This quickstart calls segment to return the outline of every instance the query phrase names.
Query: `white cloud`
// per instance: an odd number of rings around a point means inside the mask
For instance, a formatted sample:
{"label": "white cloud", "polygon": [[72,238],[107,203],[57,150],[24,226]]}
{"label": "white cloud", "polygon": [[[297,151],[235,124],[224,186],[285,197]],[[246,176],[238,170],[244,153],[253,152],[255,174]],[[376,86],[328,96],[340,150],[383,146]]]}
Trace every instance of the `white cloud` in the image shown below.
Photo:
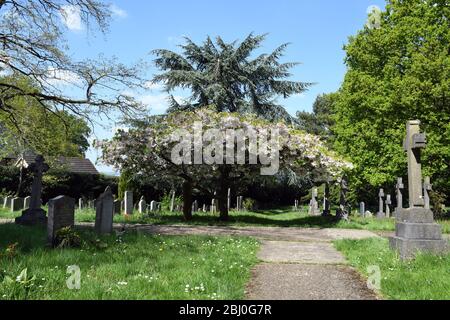
{"label": "white cloud", "polygon": [[69,29],[73,31],[79,31],[83,29],[83,25],[82,24],[80,8],[76,6],[72,5],[66,5],[62,7],[61,12],[61,18],[63,22],[67,27]]}
{"label": "white cloud", "polygon": [[124,10],[118,7],[117,5],[113,4],[110,7],[111,12],[112,12],[113,17],[124,18],[128,17],[128,13]]}

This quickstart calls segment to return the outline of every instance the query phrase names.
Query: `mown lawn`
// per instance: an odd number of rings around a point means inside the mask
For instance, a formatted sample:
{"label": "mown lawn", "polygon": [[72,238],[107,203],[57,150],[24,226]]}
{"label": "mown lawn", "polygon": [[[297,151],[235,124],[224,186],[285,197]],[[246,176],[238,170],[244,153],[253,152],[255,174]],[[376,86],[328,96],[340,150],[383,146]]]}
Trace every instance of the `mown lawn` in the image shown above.
{"label": "mown lawn", "polygon": [[[0,228],[0,299],[148,299],[152,300],[165,299],[243,299],[245,286],[250,277],[250,269],[257,263],[256,252],[260,244],[255,239],[239,237],[175,236],[163,236],[135,233],[98,237],[88,229],[76,229],[84,241],[82,248],[62,249],[50,249],[45,247],[46,230],[41,227],[24,227],[11,224],[2,224]],[[81,290],[70,290],[65,283],[71,274],[67,272],[68,266],[78,265],[81,271]],[[16,279],[27,268],[27,279]],[[18,243],[17,249],[7,249],[8,245]]]}
{"label": "mown lawn", "polygon": [[[209,213],[198,212],[194,214],[194,219],[187,223],[180,212],[164,212],[148,214],[142,214],[136,213],[130,216],[117,215],[113,218],[115,223],[174,225],[180,224],[226,226],[224,225],[239,226],[257,226],[280,227],[330,228],[361,229],[375,231],[395,231],[395,221],[393,218],[389,219],[365,218],[358,216],[351,216],[349,222],[343,221],[338,221],[332,217],[313,217],[308,215],[305,209],[299,212],[294,212],[288,209],[274,209],[254,212],[249,212],[245,211],[241,212],[233,211],[230,212],[230,221],[225,223],[218,221],[218,217]],[[95,222],[95,212],[91,209],[76,210],[76,222]],[[0,218],[13,218],[20,215],[20,213],[13,213],[0,209]],[[442,225],[442,229],[444,233],[450,233],[450,220],[437,221]]]}
{"label": "mown lawn", "polygon": [[367,269],[372,266],[378,266],[381,273],[381,293],[386,299],[405,300],[450,300],[450,254],[442,257],[422,254],[418,255],[416,259],[406,262],[399,260],[397,253],[389,249],[388,239],[374,238],[362,240],[340,240],[335,242],[336,248],[344,254],[352,265],[366,276],[373,275],[373,269]]}

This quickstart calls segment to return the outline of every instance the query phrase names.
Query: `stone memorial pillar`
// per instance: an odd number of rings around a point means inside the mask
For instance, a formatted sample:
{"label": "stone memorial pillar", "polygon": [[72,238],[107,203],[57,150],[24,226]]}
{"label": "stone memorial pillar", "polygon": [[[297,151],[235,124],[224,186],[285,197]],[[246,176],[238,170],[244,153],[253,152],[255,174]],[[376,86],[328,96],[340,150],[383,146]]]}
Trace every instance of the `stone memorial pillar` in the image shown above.
{"label": "stone memorial pillar", "polygon": [[395,214],[396,216],[397,212],[401,211],[402,208],[403,210],[403,202],[402,189],[404,189],[404,186],[402,178],[399,177],[397,180],[396,189],[396,199],[397,205],[395,210]]}
{"label": "stone memorial pillar", "polygon": [[364,217],[366,212],[365,208],[365,204],[364,202],[360,202],[360,211],[359,209],[360,216]]}
{"label": "stone memorial pillar", "polygon": [[133,192],[129,191],[125,191],[124,196],[124,214],[127,215],[132,215],[133,213]]}
{"label": "stone memorial pillar", "polygon": [[380,189],[379,194],[379,209],[377,213],[377,218],[381,219],[385,218],[385,213],[383,212],[384,208],[383,209],[384,205],[383,198],[385,196],[384,191],[384,189]]}
{"label": "stone memorial pillar", "polygon": [[385,214],[386,218],[390,218],[390,206],[392,203],[391,199],[391,195],[387,195],[386,198],[386,207]]}

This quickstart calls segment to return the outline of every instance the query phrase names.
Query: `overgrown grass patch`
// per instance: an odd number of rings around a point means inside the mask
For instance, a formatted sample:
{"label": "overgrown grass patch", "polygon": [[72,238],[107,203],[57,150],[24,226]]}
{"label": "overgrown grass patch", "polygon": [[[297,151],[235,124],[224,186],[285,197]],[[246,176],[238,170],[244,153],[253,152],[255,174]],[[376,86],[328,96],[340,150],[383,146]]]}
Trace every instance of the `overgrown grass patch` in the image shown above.
{"label": "overgrown grass patch", "polygon": [[381,273],[381,293],[385,298],[399,300],[446,300],[450,299],[450,254],[443,256],[437,256],[426,254],[419,254],[416,259],[404,262],[400,260],[397,253],[389,248],[389,243],[387,239],[377,238],[370,238],[362,240],[340,240],[334,242],[336,248],[346,256],[352,266],[358,269],[360,273],[366,276],[373,275],[372,270],[367,268],[374,266],[379,266]]}
{"label": "overgrown grass patch", "polygon": [[[45,229],[37,227],[24,227],[11,224],[2,224],[0,228],[0,251],[3,255],[0,259],[0,299],[163,299],[243,299],[245,286],[250,277],[250,269],[257,263],[256,252],[260,244],[255,239],[239,237],[177,236],[164,236],[133,232],[120,235],[98,237],[92,231],[85,229],[77,229],[84,241],[82,248],[64,249],[50,249],[45,247]],[[79,266],[81,273],[81,290],[70,290],[66,284],[68,277],[67,268],[74,265]],[[27,280],[22,282],[15,279],[27,268]],[[7,247],[18,242],[17,248],[7,254]],[[14,279],[13,283],[7,283],[7,278]]]}

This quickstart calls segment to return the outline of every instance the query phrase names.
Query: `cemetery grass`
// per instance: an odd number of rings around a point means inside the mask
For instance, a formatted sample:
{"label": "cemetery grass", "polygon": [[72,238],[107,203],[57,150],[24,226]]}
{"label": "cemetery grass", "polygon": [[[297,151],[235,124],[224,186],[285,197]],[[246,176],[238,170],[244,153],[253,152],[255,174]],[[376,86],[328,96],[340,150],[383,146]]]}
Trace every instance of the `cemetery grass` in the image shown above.
{"label": "cemetery grass", "polygon": [[335,247],[344,254],[352,266],[356,268],[360,273],[367,277],[374,275],[373,266],[379,266],[381,273],[381,278],[380,293],[385,299],[402,300],[446,300],[450,299],[450,254],[443,256],[436,256],[424,254],[418,255],[415,260],[403,262],[399,259],[398,254],[390,249],[388,240],[381,238],[370,238],[362,240],[340,240],[334,242]]}
{"label": "cemetery grass", "polygon": [[[213,214],[200,212],[194,213],[192,221],[186,222],[180,212],[165,212],[149,214],[140,214],[136,212],[131,216],[117,215],[113,218],[115,223],[169,225],[232,226],[287,227],[324,228],[359,229],[374,231],[395,231],[395,221],[393,218],[389,219],[365,218],[358,216],[351,216],[349,221],[337,221],[334,216],[328,217],[317,217],[309,216],[305,210],[302,212],[294,212],[289,209],[273,209],[253,212],[243,211],[239,212],[235,211],[230,211],[230,218],[228,222],[223,222],[218,220],[218,216]],[[93,210],[76,210],[76,221],[81,222],[95,222],[95,214]],[[450,233],[450,220],[437,221],[441,224],[444,233]]]}
{"label": "cemetery grass", "polygon": [[[188,222],[184,221],[182,213],[164,211],[159,213],[145,214],[140,214],[136,212],[131,216],[117,215],[114,216],[114,223],[143,224],[168,225],[230,226],[255,226],[278,227],[330,228],[355,229],[359,229],[373,231],[395,231],[395,221],[393,218],[389,219],[365,218],[356,215],[350,216],[350,221],[336,221],[333,216],[329,217],[314,217],[308,215],[306,209],[294,212],[288,208],[279,208],[281,209],[263,210],[252,212],[244,211],[240,212],[234,211],[230,211],[230,219],[227,223],[219,221],[217,215],[213,215],[209,213],[198,212],[193,214],[193,220]],[[75,218],[76,222],[86,222],[91,223],[95,221],[95,211],[91,209],[84,209],[82,210],[76,210]],[[0,208],[0,218],[7,219],[13,219],[21,214],[20,212],[11,213],[10,211]],[[437,221],[442,227],[443,233],[450,233],[450,219]]]}
{"label": "cemetery grass", "polygon": [[[113,300],[117,299],[138,300],[182,299],[180,300],[243,299],[245,286],[250,278],[250,270],[258,261],[256,254],[259,244],[255,239],[240,237],[176,236],[160,236],[133,232],[120,235],[98,237],[91,230],[76,228],[84,242],[81,248],[61,249],[50,249],[45,247],[46,230],[42,227],[24,227],[11,224],[2,224],[0,228],[0,300],[13,299],[46,300],[51,299],[86,300]],[[66,284],[68,278],[67,267],[74,265],[79,266],[81,271],[81,290],[69,290]],[[27,276],[15,279],[27,268]],[[11,245],[17,242],[17,247]]]}

